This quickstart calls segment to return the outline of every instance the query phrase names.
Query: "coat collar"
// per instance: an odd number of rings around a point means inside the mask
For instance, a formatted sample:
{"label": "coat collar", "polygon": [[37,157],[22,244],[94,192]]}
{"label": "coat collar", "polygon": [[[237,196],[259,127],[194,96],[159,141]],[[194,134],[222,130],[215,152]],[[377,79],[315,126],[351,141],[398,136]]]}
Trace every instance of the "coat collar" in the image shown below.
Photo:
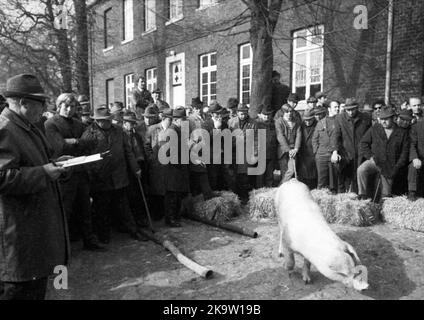
{"label": "coat collar", "polygon": [[5,108],[2,114],[4,116],[12,122],[27,131],[30,131],[31,129],[31,125],[29,121],[20,116],[15,112],[9,109],[10,108]]}
{"label": "coat collar", "polygon": [[393,139],[394,137],[400,133],[400,129],[394,122],[393,127],[393,131],[389,138],[388,139],[385,131],[381,124],[377,123],[378,124],[375,124],[378,134],[382,137],[381,138],[388,141]]}

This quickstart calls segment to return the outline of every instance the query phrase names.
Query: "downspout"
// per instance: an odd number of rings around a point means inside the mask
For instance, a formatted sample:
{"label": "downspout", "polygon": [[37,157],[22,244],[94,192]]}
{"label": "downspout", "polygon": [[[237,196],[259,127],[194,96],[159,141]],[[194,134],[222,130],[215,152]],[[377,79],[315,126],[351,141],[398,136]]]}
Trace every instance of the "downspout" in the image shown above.
{"label": "downspout", "polygon": [[89,28],[89,35],[90,55],[90,72],[89,70],[90,76],[90,104],[91,108],[89,109],[93,110],[94,108],[94,96],[93,75],[93,33],[94,33],[92,29],[93,25],[92,13],[91,8],[88,9],[89,15],[89,22],[87,27]]}
{"label": "downspout", "polygon": [[392,59],[393,37],[393,18],[394,4],[394,0],[389,0],[388,11],[388,19],[387,42],[387,46],[386,65],[386,69],[385,92],[385,101],[386,105],[390,102],[391,86],[392,64],[391,66]]}

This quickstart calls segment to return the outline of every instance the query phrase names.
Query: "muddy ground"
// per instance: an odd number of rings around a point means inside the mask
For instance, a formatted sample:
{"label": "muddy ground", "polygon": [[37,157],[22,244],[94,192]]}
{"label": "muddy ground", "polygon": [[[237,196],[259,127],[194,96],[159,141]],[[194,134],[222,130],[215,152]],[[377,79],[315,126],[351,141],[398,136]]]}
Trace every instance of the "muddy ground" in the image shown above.
{"label": "muddy ground", "polygon": [[259,237],[254,239],[189,220],[183,220],[183,228],[165,228],[161,222],[154,224],[160,234],[166,234],[173,243],[187,256],[202,265],[211,268],[215,274],[209,280],[204,279],[182,265],[167,250],[151,241],[145,242],[138,242],[129,238],[124,234],[115,233],[108,252],[102,253],[83,251],[80,243],[73,243],[72,263],[69,269],[69,290],[56,290],[49,286],[48,299],[215,299],[219,300],[270,299],[424,299],[424,234],[406,230],[397,229],[392,226],[385,224],[364,228],[336,225],[331,225],[339,236],[353,245],[362,261],[368,268],[369,289],[360,293],[327,279],[312,268],[313,284],[306,285],[301,281],[300,270],[302,263],[296,256],[297,272],[293,278],[289,278],[282,268],[283,259],[278,257],[278,225],[276,221],[252,222],[245,215],[234,220],[234,224],[251,228],[259,232]]}

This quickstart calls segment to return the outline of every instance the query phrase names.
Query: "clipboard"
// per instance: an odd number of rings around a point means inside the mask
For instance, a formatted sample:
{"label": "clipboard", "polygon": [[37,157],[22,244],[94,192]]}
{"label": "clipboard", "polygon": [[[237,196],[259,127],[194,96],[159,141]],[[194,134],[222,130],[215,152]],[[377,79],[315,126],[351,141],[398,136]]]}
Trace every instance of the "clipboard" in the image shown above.
{"label": "clipboard", "polygon": [[56,162],[57,165],[62,165],[63,168],[71,167],[76,166],[83,165],[89,163],[100,161],[108,154],[106,153],[97,153],[99,154],[95,154],[88,156],[83,156],[70,159],[69,160]]}

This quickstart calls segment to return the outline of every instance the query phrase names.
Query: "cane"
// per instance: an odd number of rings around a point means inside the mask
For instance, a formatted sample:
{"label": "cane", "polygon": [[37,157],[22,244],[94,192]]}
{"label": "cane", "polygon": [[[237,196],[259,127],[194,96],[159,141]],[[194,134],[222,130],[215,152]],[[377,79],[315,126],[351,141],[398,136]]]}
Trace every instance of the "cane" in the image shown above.
{"label": "cane", "polygon": [[295,179],[298,180],[296,165],[296,157],[294,157],[292,158],[293,162],[294,171]]}
{"label": "cane", "polygon": [[381,181],[381,177],[380,175],[378,181],[377,185],[373,199],[374,204],[380,187]]}
{"label": "cane", "polygon": [[154,233],[155,233],[152,222],[149,209],[147,203],[141,181],[139,177],[137,175],[137,180],[139,188],[139,190],[142,196],[146,211],[146,212],[148,219],[149,227],[153,234]]}

